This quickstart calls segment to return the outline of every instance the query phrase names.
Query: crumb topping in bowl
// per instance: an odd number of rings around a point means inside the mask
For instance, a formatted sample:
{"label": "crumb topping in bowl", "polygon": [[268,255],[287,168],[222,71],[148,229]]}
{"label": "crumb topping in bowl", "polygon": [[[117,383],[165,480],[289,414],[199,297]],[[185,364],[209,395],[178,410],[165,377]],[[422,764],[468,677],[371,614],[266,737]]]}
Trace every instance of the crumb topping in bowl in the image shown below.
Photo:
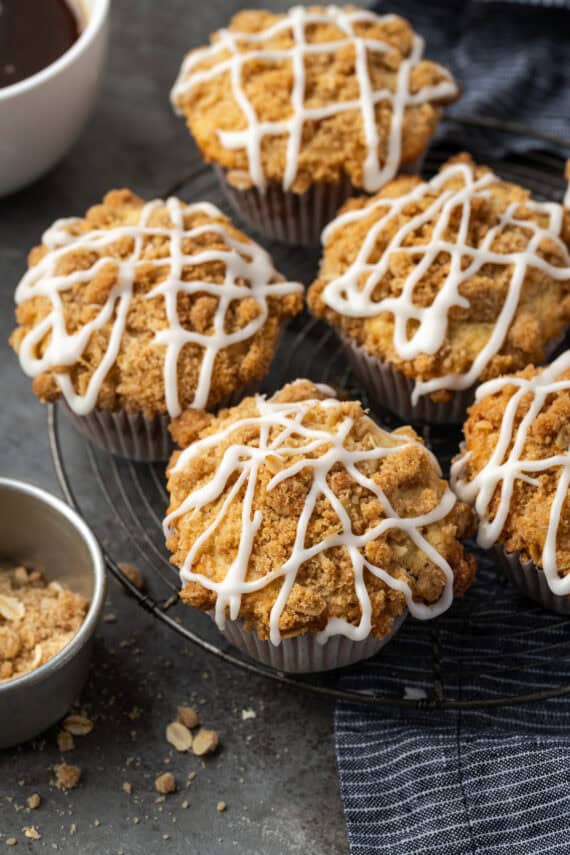
{"label": "crumb topping in bowl", "polygon": [[60,652],[69,643],[81,626],[88,610],[89,602],[82,595],[66,590],[56,581],[47,582],[40,570],[29,570],[21,565],[10,569],[0,569],[0,682],[17,678],[38,668]]}

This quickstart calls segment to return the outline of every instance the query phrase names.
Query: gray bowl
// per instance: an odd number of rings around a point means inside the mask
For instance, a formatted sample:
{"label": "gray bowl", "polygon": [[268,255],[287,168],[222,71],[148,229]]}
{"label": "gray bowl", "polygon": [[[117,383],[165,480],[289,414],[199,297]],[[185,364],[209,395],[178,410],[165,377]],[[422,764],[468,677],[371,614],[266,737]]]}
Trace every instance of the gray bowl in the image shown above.
{"label": "gray bowl", "polygon": [[21,677],[0,683],[0,748],[5,748],[35,737],[64,716],[84,685],[88,672],[94,631],[101,614],[106,594],[106,578],[104,560],[96,539],[79,515],[61,500],[31,485],[0,477],[0,568],[17,564],[36,567],[43,570],[48,580],[57,580],[65,587],[82,594],[90,600],[90,607],[81,628],[61,652],[37,669]]}

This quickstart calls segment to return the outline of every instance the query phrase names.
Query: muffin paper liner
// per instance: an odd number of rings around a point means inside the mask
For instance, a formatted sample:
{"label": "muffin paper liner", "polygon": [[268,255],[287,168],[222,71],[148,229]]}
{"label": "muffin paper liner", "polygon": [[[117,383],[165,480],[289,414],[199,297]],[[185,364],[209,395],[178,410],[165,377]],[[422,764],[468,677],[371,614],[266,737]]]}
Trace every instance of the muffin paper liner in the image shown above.
{"label": "muffin paper liner", "polygon": [[151,419],[147,419],[140,413],[129,413],[125,411],[114,412],[100,409],[96,409],[84,416],[77,415],[63,399],[63,407],[68,417],[78,431],[95,445],[115,455],[138,462],[167,461],[174,447],[168,429],[170,418],[166,415],[158,415]]}
{"label": "muffin paper liner", "polygon": [[269,238],[292,244],[319,246],[322,229],[334,218],[341,205],[355,192],[351,183],[347,178],[341,183],[322,183],[313,185],[302,194],[284,190],[280,184],[269,183],[264,193],[256,187],[238,189],[228,182],[225,171],[219,166],[214,167],[227,197],[234,208],[250,226]]}
{"label": "muffin paper liner", "polygon": [[454,392],[452,400],[448,402],[435,402],[427,395],[421,396],[416,405],[412,405],[411,397],[415,383],[399,371],[389,363],[369,354],[362,348],[343,336],[342,338],[348,359],[355,375],[365,388],[372,399],[377,401],[399,416],[404,422],[436,425],[445,424],[460,424],[464,421],[467,409],[474,400],[475,386]]}
{"label": "muffin paper liner", "polygon": [[[270,182],[264,192],[256,187],[241,189],[235,187],[228,182],[225,170],[216,164],[214,168],[227,197],[234,208],[250,226],[270,238],[296,245],[319,246],[323,229],[336,215],[339,209],[349,197],[358,192],[364,193],[354,187],[348,177],[337,183],[317,183],[310,186],[303,194],[284,190],[280,183]],[[401,171],[411,175],[419,173],[424,159],[423,155],[412,163],[403,165]]]}
{"label": "muffin paper liner", "polygon": [[[117,456],[137,462],[154,462],[167,461],[175,447],[168,430],[171,419],[168,415],[159,414],[149,420],[140,413],[134,413],[96,409],[84,416],[77,415],[62,397],[62,403],[64,411],[79,433],[88,439],[95,445]],[[234,406],[245,397],[259,391],[261,380],[237,390],[225,398],[216,406],[216,410]]]}
{"label": "muffin paper liner", "polygon": [[[467,410],[474,401],[478,382],[466,389],[452,392],[452,400],[448,402],[435,402],[427,395],[422,396],[415,405],[410,402],[415,383],[404,375],[388,362],[368,353],[345,335],[341,334],[341,339],[352,368],[355,375],[371,396],[401,418],[405,423],[438,425],[449,424],[463,424],[467,414]],[[566,339],[566,332],[547,347],[543,364],[547,363]]]}
{"label": "muffin paper liner", "polygon": [[557,595],[551,591],[544,573],[533,561],[522,561],[518,552],[514,553],[507,553],[502,546],[496,545],[495,550],[502,569],[509,580],[521,593],[548,609],[557,613],[566,615],[570,614],[570,598]]}
{"label": "muffin paper liner", "polygon": [[326,671],[348,666],[374,655],[393,638],[408,615],[407,610],[395,618],[391,630],[381,639],[370,636],[362,641],[353,641],[345,636],[337,635],[331,637],[323,643],[319,642],[315,635],[304,635],[283,639],[279,645],[274,645],[268,640],[261,640],[254,631],[247,631],[240,620],[234,621],[227,620],[223,633],[226,639],[237,648],[259,662],[284,672],[293,673],[305,673]]}

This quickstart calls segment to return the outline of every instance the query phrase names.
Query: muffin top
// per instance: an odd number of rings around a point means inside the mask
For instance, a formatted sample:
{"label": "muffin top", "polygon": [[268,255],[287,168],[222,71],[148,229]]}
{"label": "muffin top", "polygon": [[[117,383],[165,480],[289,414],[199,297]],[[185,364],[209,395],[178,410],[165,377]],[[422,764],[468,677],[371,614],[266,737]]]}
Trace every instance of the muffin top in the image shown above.
{"label": "muffin top", "polygon": [[557,204],[535,202],[524,188],[500,180],[488,168],[475,165],[467,153],[447,162],[429,182],[401,176],[373,197],[350,200],[323,233],[324,255],[318,279],[311,287],[307,301],[313,313],[339,327],[348,339],[415,381],[412,403],[427,393],[436,401],[449,401],[454,390],[466,389],[481,380],[524,368],[529,362],[539,363],[548,355],[570,321],[570,213]]}
{"label": "muffin top", "polygon": [[457,496],[475,506],[479,518],[478,542],[486,549],[499,541],[509,553],[520,553],[523,561],[532,561],[544,571],[551,589],[557,594],[570,595],[570,352],[566,351],[548,367],[538,369],[531,366],[516,374],[491,380],[478,389],[476,401],[464,426],[465,448],[452,467],[452,484]]}
{"label": "muffin top", "polygon": [[16,289],[18,327],[10,339],[25,372],[34,378],[34,393],[45,402],[63,394],[69,406],[81,416],[99,408],[143,413],[147,417],[164,412],[175,418],[184,408],[212,407],[248,382],[261,378],[268,368],[282,321],[302,310],[302,285],[285,281],[274,269],[269,254],[243,234],[213,205],[206,203],[187,205],[175,198],[146,202],[127,190],[108,192],[102,203],[91,208],[84,218],[59,219],[43,236],[43,242],[29,254],[29,269]]}
{"label": "muffin top", "polygon": [[441,475],[437,462],[409,427],[388,434],[371,420],[358,402],[337,400],[332,389],[303,380],[286,386],[272,397],[254,396],[215,416],[188,411],[172,424],[175,440],[188,447],[172,456],[168,472],[170,504],[164,526],[173,561],[181,570],[183,601],[205,610],[213,609],[220,629],[227,619],[242,619],[246,628],[277,644],[284,637],[316,632],[321,640],[340,634],[357,641],[371,634],[382,638],[407,607],[416,618],[428,619],[441,613],[468,587],[475,573],[473,558],[465,555],[459,539],[469,531],[473,517],[468,507],[458,502]]}
{"label": "muffin top", "polygon": [[315,182],[337,182],[348,176],[353,185],[372,193],[396,175],[400,164],[413,161],[424,151],[437,125],[440,105],[458,98],[459,88],[447,70],[423,58],[423,42],[406,20],[394,15],[382,16],[352,7],[318,6],[294,8],[284,15],[261,10],[240,12],[232,19],[228,28],[212,34],[211,45],[188,53],[170,96],[174,107],[186,120],[205,158],[227,169],[229,182],[239,187],[265,187],[267,182],[280,182],[285,189],[302,192]]}

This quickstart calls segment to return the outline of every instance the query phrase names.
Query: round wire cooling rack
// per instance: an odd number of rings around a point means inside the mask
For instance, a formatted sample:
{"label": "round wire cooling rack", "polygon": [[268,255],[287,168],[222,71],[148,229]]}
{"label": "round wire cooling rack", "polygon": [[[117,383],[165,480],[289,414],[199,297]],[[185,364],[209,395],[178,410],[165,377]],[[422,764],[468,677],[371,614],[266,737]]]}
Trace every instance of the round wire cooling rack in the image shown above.
{"label": "round wire cooling rack", "polygon": [[[549,613],[519,596],[498,573],[493,559],[475,548],[480,569],[475,586],[443,616],[429,623],[408,619],[392,641],[376,657],[347,670],[319,675],[287,675],[250,659],[229,646],[210,618],[180,603],[178,572],[169,562],[161,526],[168,499],[165,487],[164,464],[135,464],[100,451],[75,432],[53,404],[48,407],[48,428],[51,452],[59,483],[67,501],[89,521],[100,538],[109,570],[140,605],[181,636],[224,662],[290,687],[318,695],[379,708],[410,707],[425,709],[476,709],[526,703],[570,694],[570,683],[564,667],[570,652],[569,620]],[[396,418],[375,401],[367,400],[354,381],[333,330],[305,313],[290,322],[264,387],[268,392],[299,376],[345,388],[351,396],[362,398],[382,424],[390,428],[399,425]],[[562,158],[539,151],[498,160],[481,156],[500,176],[528,187],[539,199],[560,200],[564,191]],[[309,285],[317,270],[319,250],[268,244],[278,270]],[[228,206],[210,169],[200,165],[167,191],[187,199],[210,199],[228,212]],[[476,138],[485,141],[485,134],[523,134],[544,142],[546,135],[509,123],[466,116],[450,119],[458,128],[469,129],[471,152]],[[438,430],[423,428],[423,437],[446,469],[461,440],[458,429],[450,427]],[[142,567],[147,584],[142,592],[121,573],[119,563],[127,552]],[[430,177],[459,147],[438,145],[428,153],[423,172]],[[547,138],[570,152],[570,140]],[[371,682],[382,689],[370,692]]]}

